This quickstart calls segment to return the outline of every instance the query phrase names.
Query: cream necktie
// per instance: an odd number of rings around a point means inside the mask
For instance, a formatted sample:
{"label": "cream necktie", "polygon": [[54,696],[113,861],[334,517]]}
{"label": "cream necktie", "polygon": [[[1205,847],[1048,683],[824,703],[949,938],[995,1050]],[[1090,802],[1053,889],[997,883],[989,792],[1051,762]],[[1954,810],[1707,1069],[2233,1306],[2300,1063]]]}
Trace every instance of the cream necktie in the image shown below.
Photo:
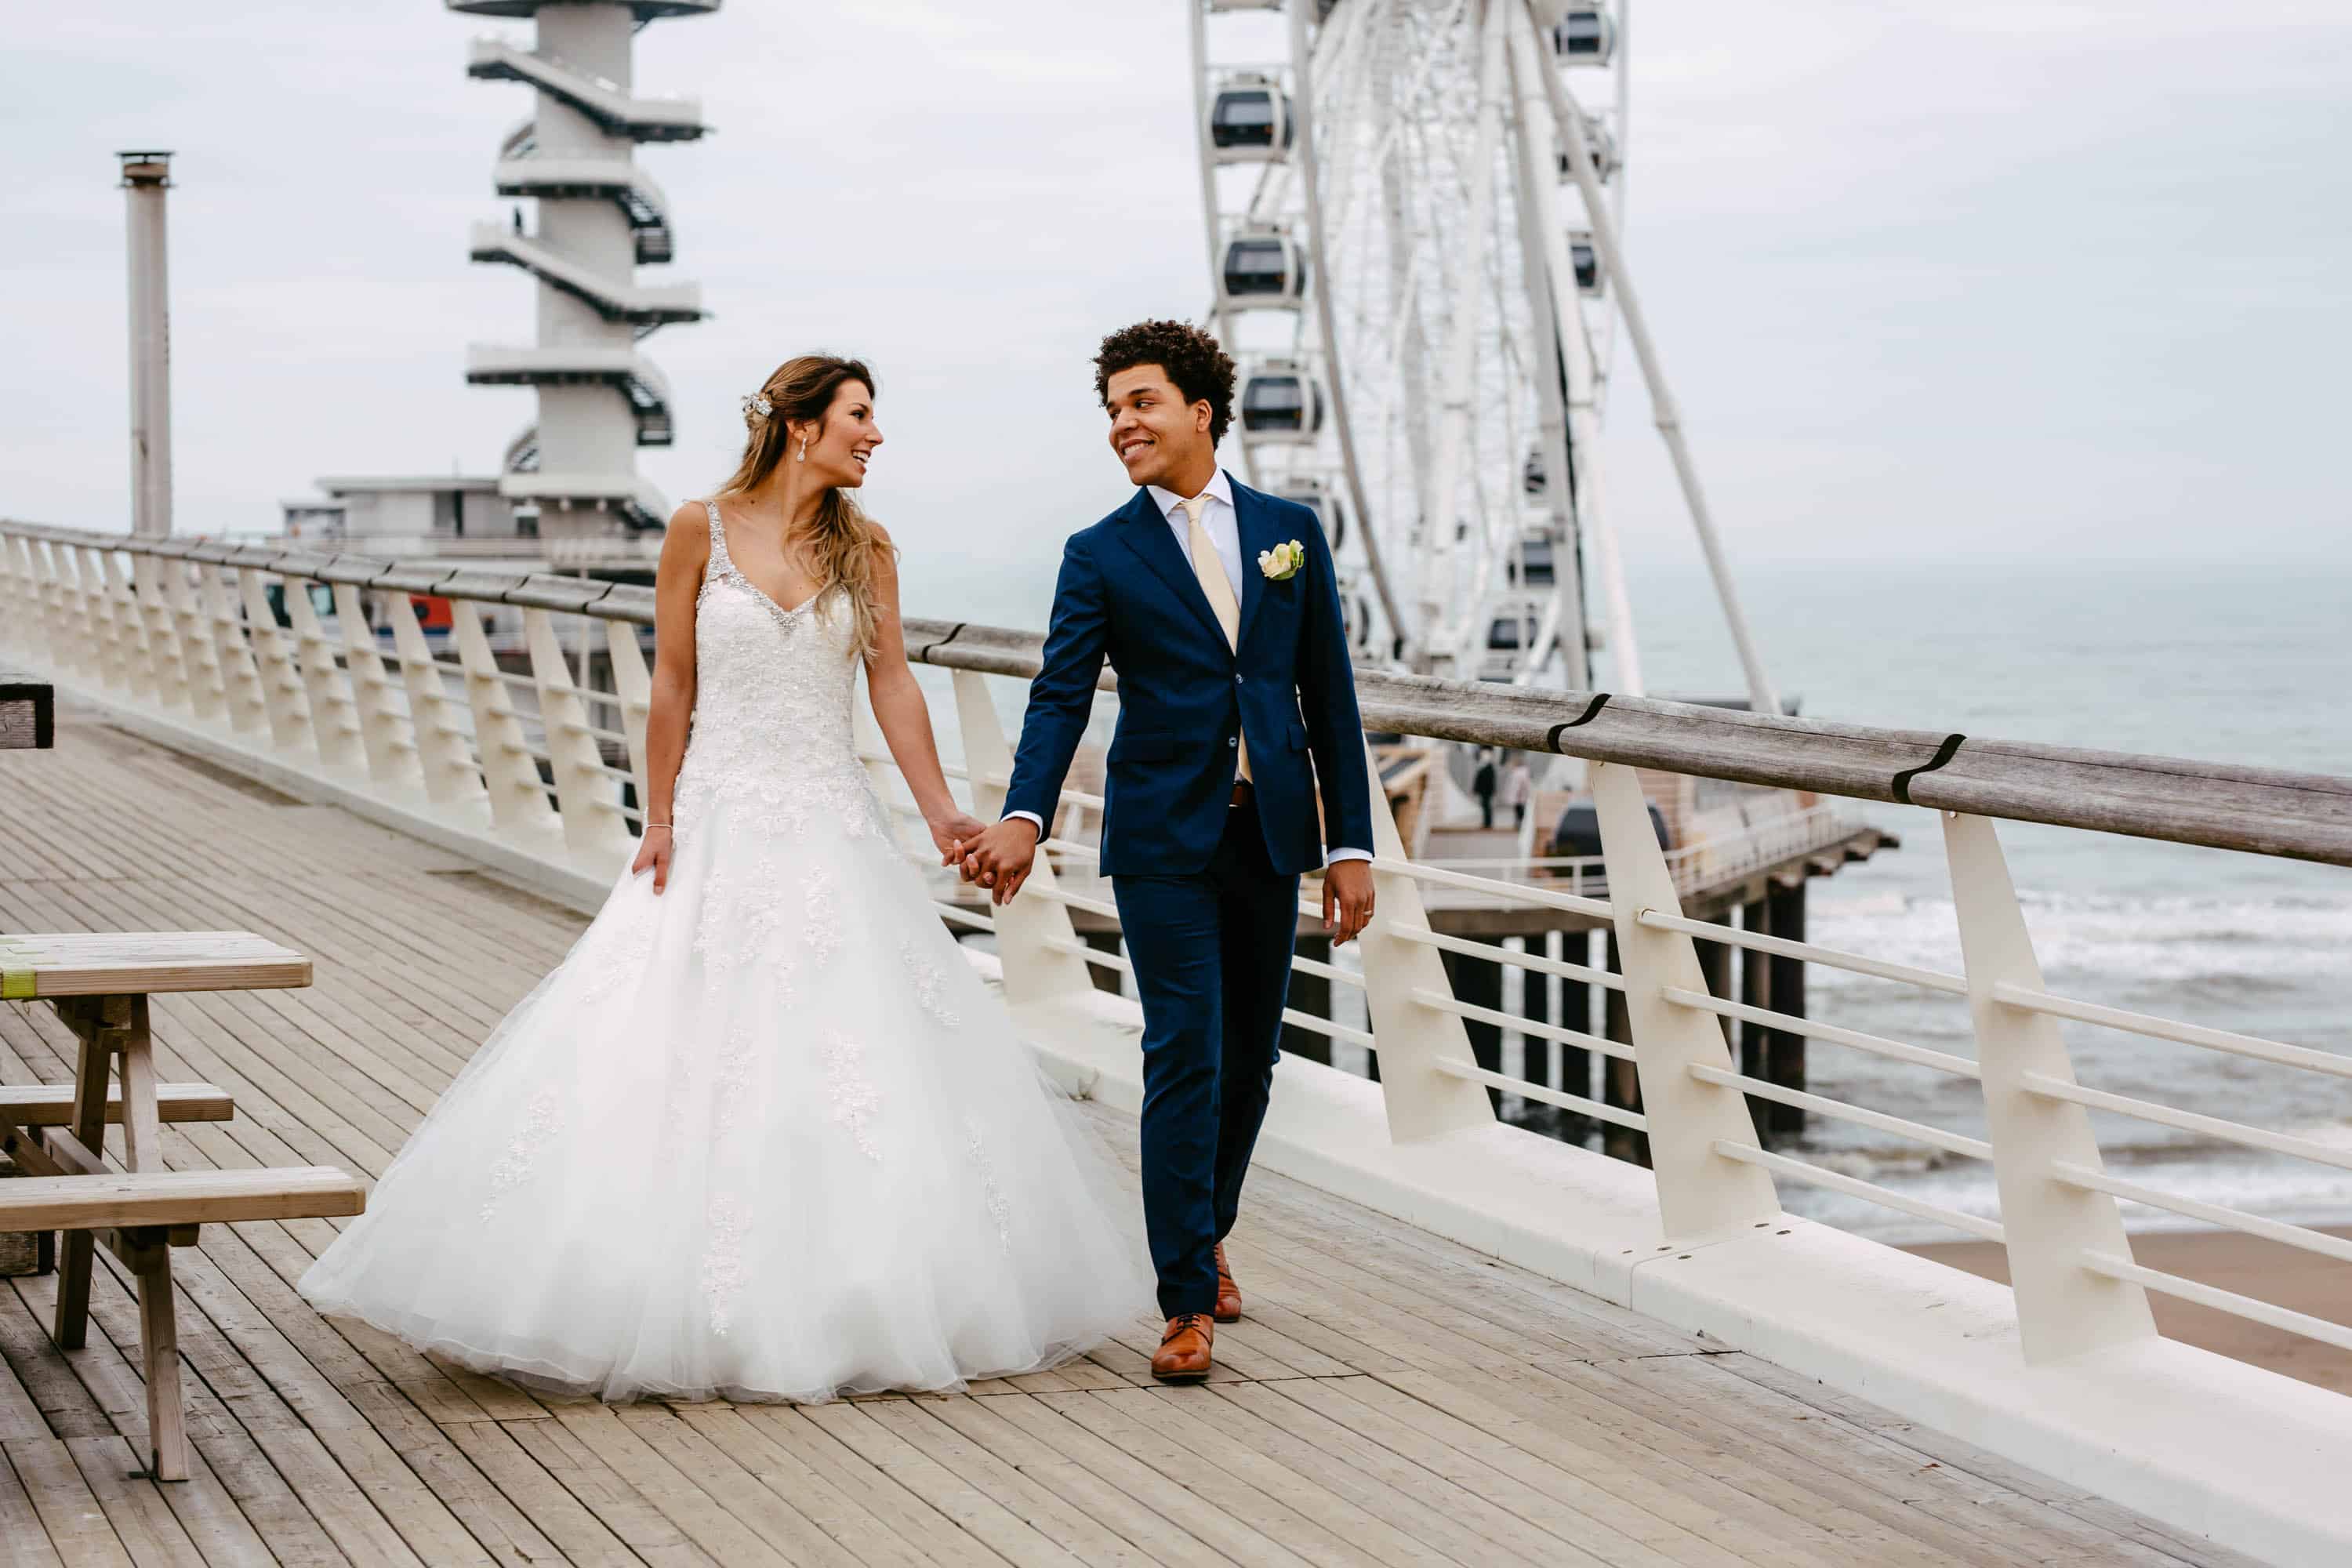
{"label": "cream necktie", "polygon": [[[1239,606],[1218,551],[1200,520],[1211,498],[1206,493],[1179,501],[1188,519],[1188,549],[1195,576],[1229,643],[1236,651],[1240,619]],[[1246,743],[1244,739],[1237,746],[1237,776],[1244,781],[1251,778]]]}

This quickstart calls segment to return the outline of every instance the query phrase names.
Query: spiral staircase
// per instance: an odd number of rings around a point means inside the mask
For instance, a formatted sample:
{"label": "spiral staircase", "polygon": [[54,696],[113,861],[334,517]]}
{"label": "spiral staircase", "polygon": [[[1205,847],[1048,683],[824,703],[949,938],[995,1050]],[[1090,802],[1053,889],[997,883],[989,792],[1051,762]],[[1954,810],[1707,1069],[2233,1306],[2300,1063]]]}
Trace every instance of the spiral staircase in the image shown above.
{"label": "spiral staircase", "polygon": [[533,201],[538,222],[527,230],[519,206],[511,223],[476,223],[468,245],[472,260],[519,266],[539,280],[538,342],[533,345],[469,344],[466,374],[470,384],[534,386],[538,416],[509,444],[499,488],[544,538],[580,538],[661,528],[670,510],[665,497],[635,471],[635,447],[669,446],[675,434],[669,384],[638,345],[654,330],[705,318],[697,284],[641,285],[635,268],[671,261],[675,246],[668,197],[633,160],[635,143],[694,141],[708,130],[694,99],[640,97],[631,81],[634,32],[655,20],[710,14],[720,0],[444,0],[450,12],[536,23],[533,47],[494,36],[472,41],[467,74],[478,79],[520,82],[535,89],[537,106],[503,138],[492,180],[499,195]]}

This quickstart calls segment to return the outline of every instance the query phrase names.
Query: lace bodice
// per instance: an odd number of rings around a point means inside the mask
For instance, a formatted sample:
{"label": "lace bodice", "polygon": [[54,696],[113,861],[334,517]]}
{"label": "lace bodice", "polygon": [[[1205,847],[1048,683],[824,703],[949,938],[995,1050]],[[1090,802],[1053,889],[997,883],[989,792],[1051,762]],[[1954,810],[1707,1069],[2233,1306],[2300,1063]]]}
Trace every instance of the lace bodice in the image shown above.
{"label": "lace bodice", "polygon": [[696,603],[696,700],[673,801],[679,836],[687,835],[715,796],[749,806],[774,829],[804,830],[813,811],[836,816],[854,835],[869,830],[877,806],[855,751],[851,717],[856,683],[851,607],[842,594],[824,589],[793,610],[781,606],[733,565],[717,503],[706,500],[710,533],[709,557]]}

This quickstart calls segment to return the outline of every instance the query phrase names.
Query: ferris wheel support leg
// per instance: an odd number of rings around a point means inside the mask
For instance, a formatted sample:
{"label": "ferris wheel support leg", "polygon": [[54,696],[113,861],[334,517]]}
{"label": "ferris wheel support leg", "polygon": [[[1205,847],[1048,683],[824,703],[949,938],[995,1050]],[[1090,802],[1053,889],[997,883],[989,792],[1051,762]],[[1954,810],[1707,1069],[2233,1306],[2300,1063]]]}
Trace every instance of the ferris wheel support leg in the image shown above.
{"label": "ferris wheel support leg", "polygon": [[1584,617],[1581,512],[1591,510],[1585,498],[1586,469],[1597,469],[1597,457],[1580,431],[1572,443],[1570,421],[1579,397],[1590,408],[1590,369],[1580,382],[1578,359],[1585,343],[1581,315],[1549,179],[1542,175],[1554,165],[1549,116],[1523,41],[1515,31],[1510,60],[1520,109],[1517,120],[1517,195],[1527,291],[1542,359],[1536,377],[1539,405],[1540,460],[1547,475],[1559,477],[1546,487],[1555,535],[1554,623],[1570,687],[1585,690],[1593,685]]}
{"label": "ferris wheel support leg", "polygon": [[1442,391],[1436,478],[1430,495],[1434,515],[1424,520],[1430,551],[1421,605],[1421,636],[1416,664],[1426,668],[1433,655],[1456,651],[1461,628],[1445,625],[1446,594],[1454,575],[1455,510],[1473,397],[1481,300],[1486,291],[1486,238],[1492,221],[1494,185],[1492,172],[1501,133],[1506,26],[1515,0],[1488,0],[1482,22],[1477,121],[1471,160],[1471,203],[1448,336],[1446,373]]}
{"label": "ferris wheel support leg", "polygon": [[[1772,715],[1780,711],[1737,595],[1673,399],[1638,300],[1585,134],[1585,117],[1556,71],[1544,73],[1545,87],[1572,173],[1586,205],[1596,251],[1616,293],[1618,308],[1650,394],[1655,424],[1666,446],[1747,679],[1752,710]],[[1517,5],[1526,35],[1539,46],[1537,23],[1529,4]]]}
{"label": "ferris wheel support leg", "polygon": [[[1349,494],[1374,586],[1394,637],[1412,636],[1391,584],[1361,480],[1345,391],[1345,367],[1341,366],[1331,289],[1319,280],[1314,292],[1328,385]],[[1320,174],[1315,150],[1310,50],[1305,5],[1289,6],[1294,97],[1297,106],[1296,150],[1312,248],[1320,279],[1329,279],[1320,194]],[[1341,12],[1338,26],[1348,26],[1354,13]]]}

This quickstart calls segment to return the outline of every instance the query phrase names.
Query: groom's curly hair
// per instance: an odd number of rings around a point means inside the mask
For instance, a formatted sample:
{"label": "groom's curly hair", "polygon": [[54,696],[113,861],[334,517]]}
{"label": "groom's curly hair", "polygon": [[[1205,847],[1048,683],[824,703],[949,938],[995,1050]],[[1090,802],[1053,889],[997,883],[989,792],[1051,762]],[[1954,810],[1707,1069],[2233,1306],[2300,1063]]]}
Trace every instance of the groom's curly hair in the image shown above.
{"label": "groom's curly hair", "polygon": [[1103,341],[1095,360],[1097,397],[1108,407],[1108,381],[1116,374],[1144,365],[1159,365],[1188,404],[1203,401],[1210,405],[1212,416],[1210,433],[1213,444],[1221,443],[1230,422],[1236,372],[1235,363],[1212,335],[1189,322],[1156,320],[1142,321],[1110,333]]}

